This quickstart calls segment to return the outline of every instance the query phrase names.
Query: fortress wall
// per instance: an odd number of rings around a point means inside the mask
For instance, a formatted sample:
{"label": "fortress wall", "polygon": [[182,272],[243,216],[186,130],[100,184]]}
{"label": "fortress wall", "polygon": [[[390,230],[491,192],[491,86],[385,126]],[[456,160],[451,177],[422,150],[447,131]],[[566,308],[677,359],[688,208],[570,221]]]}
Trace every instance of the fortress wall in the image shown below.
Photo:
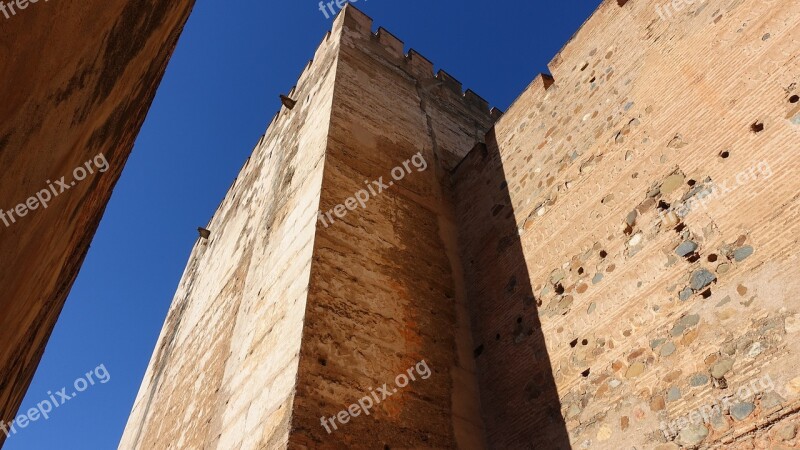
{"label": "fortress wall", "polygon": [[[622,5],[606,0],[549,65],[555,82],[546,89],[547,77],[538,77],[498,122],[483,148],[475,149],[455,171],[464,262],[476,261],[469,287],[476,346],[483,346],[477,360],[488,437],[494,448],[527,448],[532,439],[559,440],[559,417],[546,420],[539,413],[552,376],[573,448],[618,448],[620,442],[640,448],[691,446],[743,448],[753,444],[793,449],[797,442],[788,427],[799,422],[800,390],[798,340],[800,311],[796,273],[798,224],[797,139],[800,134],[800,103],[791,103],[797,93],[800,7],[792,2],[697,1],[668,20],[659,18],[656,2],[630,0]],[[718,402],[723,414],[695,419]],[[523,336],[541,329],[545,345]],[[675,252],[680,249],[698,247],[684,257]]]}
{"label": "fortress wall", "polygon": [[210,240],[198,240],[176,294],[125,431],[119,448],[166,448],[174,444],[182,448],[278,448],[287,445],[309,281],[317,208],[319,201],[339,42],[328,33],[290,95],[298,102],[291,110],[284,106],[273,119],[209,224]]}

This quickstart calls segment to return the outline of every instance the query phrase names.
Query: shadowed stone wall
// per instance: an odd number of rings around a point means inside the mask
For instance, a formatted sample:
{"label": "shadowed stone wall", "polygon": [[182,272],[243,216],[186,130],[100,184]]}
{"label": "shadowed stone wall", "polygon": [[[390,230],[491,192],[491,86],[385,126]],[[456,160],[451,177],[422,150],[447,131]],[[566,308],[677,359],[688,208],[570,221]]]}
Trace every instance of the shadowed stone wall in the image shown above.
{"label": "shadowed stone wall", "polygon": [[[76,2],[58,1],[31,3],[7,18],[0,14],[0,140],[0,208],[5,208],[0,225],[0,288],[0,343],[0,420],[10,422],[19,407],[91,241],[114,186],[119,177],[194,2],[190,0],[160,1],[91,0]],[[96,171],[72,186],[73,170],[103,153],[108,164],[105,172]],[[47,192],[52,184],[55,191],[46,209],[38,201],[16,208],[41,191]],[[67,189],[56,184],[64,176]],[[6,434],[0,433],[0,443]]]}

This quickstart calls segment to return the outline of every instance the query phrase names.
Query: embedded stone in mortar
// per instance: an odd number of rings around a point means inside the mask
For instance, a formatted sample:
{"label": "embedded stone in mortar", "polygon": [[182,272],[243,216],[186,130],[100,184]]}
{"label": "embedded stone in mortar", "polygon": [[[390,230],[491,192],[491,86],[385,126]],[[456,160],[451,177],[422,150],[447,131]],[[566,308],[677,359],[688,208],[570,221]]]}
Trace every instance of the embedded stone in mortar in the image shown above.
{"label": "embedded stone in mortar", "polygon": [[716,280],[716,276],[708,270],[704,269],[699,269],[693,273],[691,278],[690,285],[693,290],[697,291],[702,289],[708,286]]}
{"label": "embedded stone in mortar", "polygon": [[721,379],[733,368],[734,362],[732,359],[726,358],[716,363],[711,369],[711,375],[716,379]]}
{"label": "embedded stone in mortar", "polygon": [[742,421],[752,414],[755,409],[755,405],[751,403],[747,402],[748,403],[740,403],[736,404],[730,408],[730,413],[733,418],[738,421]]}
{"label": "embedded stone in mortar", "polygon": [[733,254],[734,258],[737,262],[741,262],[753,254],[754,250],[752,246],[745,246],[735,250]]}
{"label": "embedded stone in mortar", "polygon": [[684,257],[694,252],[699,247],[696,243],[690,240],[687,240],[682,243],[675,249],[675,253],[682,257]]}

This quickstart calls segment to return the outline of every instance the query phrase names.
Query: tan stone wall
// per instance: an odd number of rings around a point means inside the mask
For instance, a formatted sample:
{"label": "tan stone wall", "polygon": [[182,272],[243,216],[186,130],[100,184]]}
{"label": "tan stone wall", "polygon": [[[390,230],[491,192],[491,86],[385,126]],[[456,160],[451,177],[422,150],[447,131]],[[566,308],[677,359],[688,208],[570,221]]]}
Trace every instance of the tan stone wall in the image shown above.
{"label": "tan stone wall", "polygon": [[[798,221],[797,143],[800,136],[800,103],[789,102],[797,93],[800,4],[780,1],[743,2],[738,0],[697,2],[665,22],[654,9],[661,3],[633,0],[620,7],[616,1],[606,1],[550,64],[555,83],[545,90],[541,78],[524,92],[487,137],[487,148],[477,148],[456,171],[465,265],[474,260],[470,288],[477,345],[484,346],[478,360],[488,437],[493,448],[528,448],[532,444],[580,448],[655,448],[678,434],[676,443],[710,448],[767,448],[797,448],[800,442],[789,429],[800,421],[800,351],[797,346],[800,284],[796,278]],[[708,426],[689,426],[679,420],[700,408],[713,406],[722,394],[734,399]],[[674,250],[687,240],[698,244],[696,251],[681,258]],[[661,219],[658,211],[670,206],[686,216]],[[554,406],[566,417],[543,418],[540,410]],[[714,182],[721,194],[695,201]],[[659,424],[680,421],[664,434]],[[716,278],[706,287],[703,276]],[[559,401],[553,402],[553,380]]]}
{"label": "tan stone wall", "polygon": [[198,240],[174,299],[120,445],[122,449],[181,448],[285,448],[288,437],[309,278],[314,237],[333,92],[338,39],[327,35],[290,96],[298,101],[293,109],[282,108],[257,146],[209,224],[210,240]]}
{"label": "tan stone wall", "polygon": [[[483,426],[481,422],[454,221],[446,172],[467,153],[493,122],[487,104],[471,93],[464,95],[459,84],[442,72],[435,78],[432,64],[415,52],[404,55],[403,44],[385,30],[372,34],[370,19],[351,7],[338,19],[333,33],[343,27],[320,209],[325,213],[366,187],[364,182],[382,179],[390,187],[370,198],[364,208],[359,207],[331,223],[318,223],[295,407],[290,448],[484,448]],[[396,378],[423,359],[433,372],[429,379],[418,379],[375,406],[369,417],[361,413],[329,434],[320,423],[320,416],[332,417],[386,382],[391,390]],[[402,181],[395,181],[390,173],[420,152],[426,164],[410,167]]]}
{"label": "tan stone wall", "polygon": [[[65,175],[68,184],[74,169],[102,153],[109,165],[107,172],[94,174],[62,193],[52,199],[46,209],[36,204],[37,209],[26,213],[8,226],[0,221],[0,284],[3,290],[0,300],[0,402],[0,420],[11,421],[22,400],[94,234],[112,190],[122,170],[194,1],[155,1],[89,0],[78,2],[32,2],[8,19],[0,15],[0,128],[0,208],[12,209]],[[6,436],[0,432],[0,443]]]}

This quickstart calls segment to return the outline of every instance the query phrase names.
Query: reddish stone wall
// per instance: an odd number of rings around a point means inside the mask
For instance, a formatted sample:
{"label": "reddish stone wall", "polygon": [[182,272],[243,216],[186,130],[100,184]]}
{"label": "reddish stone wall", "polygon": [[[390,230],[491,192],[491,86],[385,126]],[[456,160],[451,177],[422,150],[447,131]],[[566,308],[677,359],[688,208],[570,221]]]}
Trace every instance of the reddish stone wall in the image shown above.
{"label": "reddish stone wall", "polygon": [[[289,444],[298,448],[484,448],[484,442],[460,269],[454,219],[450,206],[446,170],[454,166],[492,124],[488,105],[472,93],[465,95],[458,83],[442,71],[435,78],[432,64],[415,52],[404,55],[403,44],[385,30],[372,34],[370,19],[351,7],[339,19],[333,33],[342,32],[320,209],[324,214],[366,187],[365,181],[382,180],[387,186],[372,193],[363,208],[358,205],[343,217],[318,223],[293,422],[295,429]],[[332,417],[386,382],[393,389],[395,377],[424,360],[433,373],[428,379],[418,379],[375,406],[369,417],[361,413],[329,434],[320,422],[320,416]],[[393,179],[393,170],[404,174],[402,180]]]}

